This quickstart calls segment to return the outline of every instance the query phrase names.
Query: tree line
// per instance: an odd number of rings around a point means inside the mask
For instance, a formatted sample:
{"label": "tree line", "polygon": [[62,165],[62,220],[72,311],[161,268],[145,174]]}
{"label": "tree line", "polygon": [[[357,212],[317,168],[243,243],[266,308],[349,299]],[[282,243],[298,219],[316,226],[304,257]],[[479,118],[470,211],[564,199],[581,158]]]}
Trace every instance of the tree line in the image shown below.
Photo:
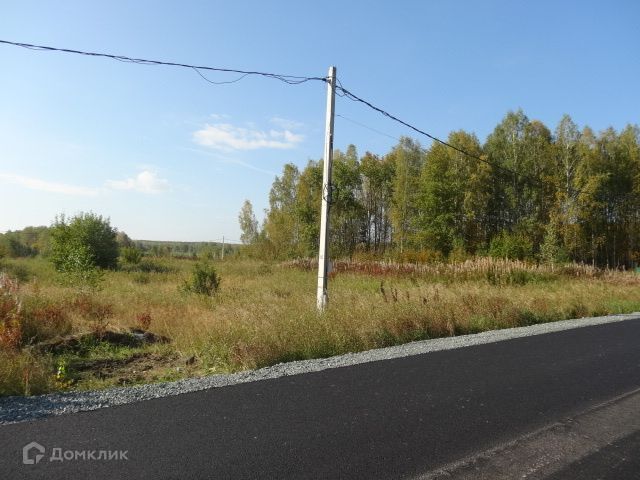
{"label": "tree line", "polygon": [[[64,224],[63,216],[55,219],[51,226],[27,227],[21,230],[9,231],[0,234],[0,260],[4,257],[13,258],[42,256],[43,257],[50,257],[54,254],[53,249],[56,240],[51,235],[62,228],[60,221]],[[153,257],[204,258],[218,258],[222,251],[222,244],[217,242],[176,242],[166,241],[132,240],[125,232],[115,229],[114,239],[119,249],[132,248],[145,255]],[[99,225],[103,222],[109,223],[110,221],[92,213],[82,213],[77,216],[79,222],[86,217],[91,225]],[[228,243],[224,245],[225,255],[233,255],[239,246]],[[104,245],[97,250],[110,250]]]}
{"label": "tree line", "polygon": [[[475,135],[461,130],[450,133],[446,142],[476,158],[436,142],[426,149],[413,139],[404,137],[386,154],[381,156],[368,152],[359,157],[353,144],[345,152],[335,151],[332,175],[330,245],[332,257],[393,258],[411,261],[423,261],[481,255],[553,262],[574,261],[609,267],[634,266],[640,259],[640,130],[637,125],[628,125],[618,133],[612,127],[596,134],[590,127],[579,128],[568,115],[563,116],[553,132],[540,121],[530,119],[520,110],[507,113],[482,145]],[[269,207],[260,226],[248,200],[242,207],[239,218],[243,241],[254,255],[283,259],[316,255],[319,238],[319,220],[322,191],[322,163],[312,160],[301,170],[293,164],[286,164],[281,175],[276,177],[269,194]]]}

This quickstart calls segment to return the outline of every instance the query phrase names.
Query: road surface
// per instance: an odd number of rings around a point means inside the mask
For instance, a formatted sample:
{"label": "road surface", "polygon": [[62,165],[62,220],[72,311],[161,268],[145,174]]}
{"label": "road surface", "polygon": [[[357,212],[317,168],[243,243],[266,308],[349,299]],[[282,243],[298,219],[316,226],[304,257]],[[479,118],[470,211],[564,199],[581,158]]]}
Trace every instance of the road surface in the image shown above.
{"label": "road surface", "polygon": [[[498,469],[503,475],[508,454],[536,459],[534,448],[549,449],[548,437],[564,446],[565,440],[590,438],[589,448],[574,448],[564,463],[561,454],[547,470],[550,479],[585,478],[618,468],[617,479],[636,478],[639,438],[635,424],[640,415],[634,406],[640,402],[640,320],[635,319],[443,351],[213,389],[92,411],[0,426],[0,478],[88,479],[135,478],[199,479],[290,478],[480,478],[481,469]],[[23,464],[23,447],[33,441],[47,449],[38,463]],[[31,450],[27,459],[35,462],[36,451]],[[579,426],[590,431],[575,434]],[[52,461],[52,452],[63,459]],[[619,418],[618,427],[609,420]]]}

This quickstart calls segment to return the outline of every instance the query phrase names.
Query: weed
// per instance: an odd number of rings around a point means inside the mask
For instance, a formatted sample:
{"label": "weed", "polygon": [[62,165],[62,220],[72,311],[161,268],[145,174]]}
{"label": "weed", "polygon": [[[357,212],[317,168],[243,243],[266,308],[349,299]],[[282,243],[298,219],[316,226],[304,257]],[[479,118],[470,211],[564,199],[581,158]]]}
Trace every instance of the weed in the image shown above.
{"label": "weed", "polygon": [[10,352],[0,349],[0,396],[15,395],[34,395],[54,391],[59,388],[55,381],[54,369],[50,357],[46,356],[37,356],[28,352]]}
{"label": "weed", "polygon": [[32,277],[32,273],[24,264],[13,261],[3,261],[0,265],[0,271],[2,271],[6,274],[20,282],[25,282],[29,281]]}
{"label": "weed", "polygon": [[37,343],[54,337],[60,335],[65,335],[71,332],[72,328],[72,323],[67,312],[67,306],[60,302],[44,299],[38,296],[34,296],[25,299],[24,310],[22,319],[23,335],[26,343]]}
{"label": "weed", "polygon": [[150,326],[152,321],[152,317],[150,313],[145,311],[145,312],[138,313],[136,316],[136,326],[142,330],[146,331],[148,330]]}
{"label": "weed", "polygon": [[20,345],[22,337],[22,304],[19,295],[19,287],[18,282],[3,272],[0,275],[0,347],[9,350],[17,350]]}
{"label": "weed", "polygon": [[185,281],[184,285],[184,289],[189,292],[203,295],[212,296],[218,290],[220,283],[220,279],[213,265],[206,263],[198,263],[194,265],[190,281]]}
{"label": "weed", "polygon": [[[416,264],[381,262],[333,262],[339,273],[329,284],[329,305],[324,315],[318,315],[315,308],[316,261],[272,264],[249,260],[233,260],[215,265],[216,286],[222,275],[225,289],[215,289],[215,301],[209,301],[208,296],[185,295],[175,287],[186,279],[194,286],[194,261],[164,258],[165,273],[117,270],[105,272],[102,290],[79,295],[75,289],[57,284],[55,271],[48,262],[36,258],[17,261],[32,272],[38,282],[22,283],[0,302],[4,317],[15,316],[18,303],[21,340],[8,342],[16,347],[0,349],[0,373],[11,380],[0,377],[0,394],[24,394],[68,388],[61,379],[72,379],[76,389],[113,385],[119,378],[109,380],[100,378],[109,362],[122,363],[140,349],[105,342],[110,333],[126,331],[134,323],[144,330],[148,321],[157,333],[173,339],[170,344],[154,347],[175,355],[198,357],[198,362],[191,368],[167,370],[166,379],[217,372],[231,372],[296,359],[314,358],[396,344],[420,339],[463,334],[609,312],[621,313],[640,310],[640,277],[630,272],[599,270],[586,265],[548,266],[494,259],[476,258],[457,263]],[[82,335],[97,329],[105,336],[83,335],[92,339],[51,358],[33,348],[29,354],[20,346],[72,330]],[[63,358],[66,372],[60,379],[55,378]],[[150,279],[149,283],[134,281],[138,274]],[[127,381],[143,381],[128,377]]]}
{"label": "weed", "polygon": [[150,281],[150,277],[148,273],[139,272],[135,272],[132,277],[133,282],[141,285],[145,285],[149,283]]}

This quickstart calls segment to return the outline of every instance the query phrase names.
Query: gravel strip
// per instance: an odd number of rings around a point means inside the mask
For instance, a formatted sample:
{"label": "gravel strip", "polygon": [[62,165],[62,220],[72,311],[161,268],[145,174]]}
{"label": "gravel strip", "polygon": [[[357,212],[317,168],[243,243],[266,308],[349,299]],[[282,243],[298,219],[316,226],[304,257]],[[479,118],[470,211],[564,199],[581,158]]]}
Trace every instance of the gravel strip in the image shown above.
{"label": "gravel strip", "polygon": [[441,338],[414,342],[403,345],[341,355],[328,358],[283,363],[257,370],[223,375],[215,375],[199,378],[192,378],[171,382],[114,388],[96,391],[57,393],[31,397],[8,397],[0,398],[0,425],[32,420],[48,416],[87,411],[162,397],[239,384],[348,366],[476,345],[484,344],[582,327],[623,321],[640,319],[640,313],[587,318],[554,322],[524,327],[483,332],[478,334]]}

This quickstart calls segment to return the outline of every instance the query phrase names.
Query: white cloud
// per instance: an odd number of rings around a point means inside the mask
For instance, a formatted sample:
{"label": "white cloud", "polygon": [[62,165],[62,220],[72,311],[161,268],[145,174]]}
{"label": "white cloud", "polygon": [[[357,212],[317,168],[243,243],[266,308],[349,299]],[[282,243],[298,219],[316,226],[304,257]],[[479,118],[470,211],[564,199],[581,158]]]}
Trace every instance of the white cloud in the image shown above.
{"label": "white cloud", "polygon": [[289,130],[296,130],[300,129],[305,126],[303,123],[296,121],[276,116],[275,116],[270,119],[270,122],[284,129]]}
{"label": "white cloud", "polygon": [[58,193],[67,195],[86,196],[94,196],[99,193],[99,189],[46,181],[41,179],[12,174],[0,173],[0,181],[7,183],[18,185],[34,190],[42,191],[52,193]]}
{"label": "white cloud", "polygon": [[143,193],[152,194],[157,194],[169,190],[170,186],[168,180],[160,178],[159,179],[156,173],[149,170],[143,170],[134,177],[127,178],[123,180],[110,180],[106,182],[107,187],[118,190],[131,190]]}
{"label": "white cloud", "polygon": [[230,124],[221,123],[211,125],[207,123],[204,128],[193,133],[193,139],[195,143],[212,148],[225,151],[238,150],[251,150],[268,148],[273,149],[291,149],[304,140],[304,135],[296,134],[287,129],[281,131],[271,130],[267,132],[255,129],[238,127]]}

